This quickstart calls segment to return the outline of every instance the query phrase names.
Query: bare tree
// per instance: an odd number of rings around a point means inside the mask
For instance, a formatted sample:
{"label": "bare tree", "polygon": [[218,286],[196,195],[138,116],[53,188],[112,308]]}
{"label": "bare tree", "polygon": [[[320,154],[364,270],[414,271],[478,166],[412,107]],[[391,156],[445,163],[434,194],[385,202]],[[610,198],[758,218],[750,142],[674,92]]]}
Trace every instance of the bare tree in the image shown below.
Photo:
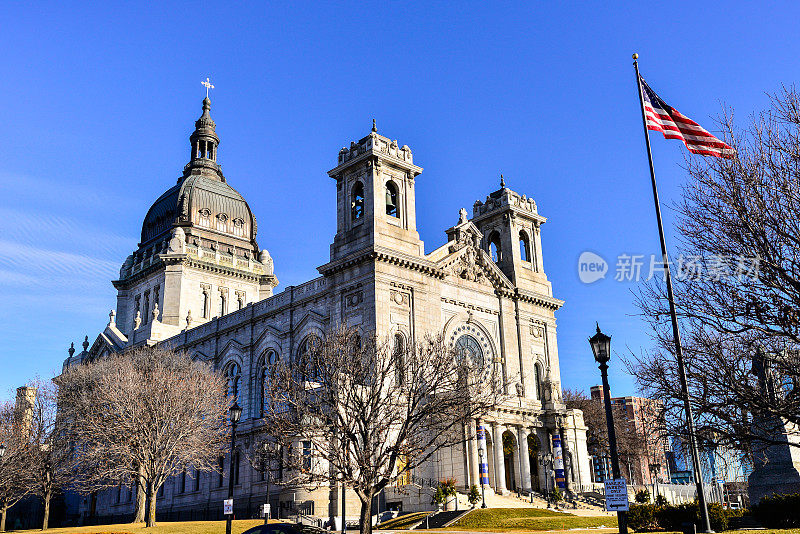
{"label": "bare tree", "polygon": [[70,438],[76,444],[75,471],[84,475],[78,482],[85,491],[107,488],[139,481],[144,485],[147,506],[146,523],[148,527],[155,525],[157,492],[167,478],[188,468],[198,471],[214,470],[217,460],[227,441],[226,420],[228,408],[224,379],[205,363],[191,360],[187,355],[160,348],[144,347],[71,368],[59,378],[61,392],[60,401],[64,419],[68,423]]}
{"label": "bare tree", "polygon": [[[754,117],[748,127],[739,131],[730,115],[720,121],[726,137],[738,153],[735,159],[703,158],[686,160],[690,181],[684,188],[681,202],[676,206],[680,246],[674,258],[676,304],[681,323],[691,401],[696,409],[699,428],[711,428],[725,445],[737,447],[745,452],[777,442],[785,442],[784,433],[797,435],[800,422],[800,226],[797,222],[800,215],[800,97],[793,86],[771,96],[771,109]],[[628,357],[627,366],[643,390],[664,402],[665,415],[676,433],[685,434],[681,417],[682,401],[663,282],[657,281],[640,292],[637,303],[654,330],[657,344],[653,351]],[[800,444],[797,439],[789,439],[791,446]]]}
{"label": "bare tree", "polygon": [[373,337],[361,338],[355,329],[343,326],[329,333],[327,339],[311,346],[307,353],[295,360],[279,362],[271,371],[266,388],[265,426],[283,443],[285,468],[294,472],[303,483],[343,484],[352,488],[361,500],[360,527],[362,533],[371,533],[372,498],[400,475],[422,465],[440,449],[463,441],[462,425],[485,413],[499,401],[502,388],[492,363],[450,348],[441,338],[429,338],[418,344],[390,345]]}
{"label": "bare tree", "polygon": [[27,435],[28,459],[27,461],[31,478],[31,492],[42,499],[44,509],[42,530],[46,530],[48,526],[51,500],[54,494],[61,491],[73,481],[71,448],[66,431],[59,423],[57,407],[58,393],[57,387],[53,382],[37,379],[31,385],[36,395],[31,399],[29,425],[29,431]]}
{"label": "bare tree", "polygon": [[31,481],[28,468],[28,452],[25,422],[21,420],[21,416],[13,402],[5,402],[0,407],[0,447],[4,449],[4,453],[0,458],[0,532],[4,532],[8,510],[30,493]]}

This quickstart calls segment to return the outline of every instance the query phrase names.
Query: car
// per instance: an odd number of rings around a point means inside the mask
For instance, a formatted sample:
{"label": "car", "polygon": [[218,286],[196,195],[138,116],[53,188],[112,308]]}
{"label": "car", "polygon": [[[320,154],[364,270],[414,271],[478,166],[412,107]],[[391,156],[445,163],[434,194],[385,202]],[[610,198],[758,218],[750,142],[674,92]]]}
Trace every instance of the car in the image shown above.
{"label": "car", "polygon": [[329,532],[318,527],[297,523],[289,523],[277,522],[264,525],[258,525],[247,530],[242,534],[327,534]]}

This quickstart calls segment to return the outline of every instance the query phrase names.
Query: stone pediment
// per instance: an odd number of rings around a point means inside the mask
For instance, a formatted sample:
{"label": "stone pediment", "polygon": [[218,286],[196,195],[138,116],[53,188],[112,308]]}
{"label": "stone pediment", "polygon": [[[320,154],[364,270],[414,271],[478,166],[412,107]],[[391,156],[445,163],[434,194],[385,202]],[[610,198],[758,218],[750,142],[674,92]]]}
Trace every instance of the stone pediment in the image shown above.
{"label": "stone pediment", "polygon": [[511,282],[494,263],[489,255],[472,242],[454,241],[448,245],[450,253],[441,259],[438,263],[439,267],[445,272],[447,276],[479,283],[491,286],[495,289],[513,291],[514,287]]}

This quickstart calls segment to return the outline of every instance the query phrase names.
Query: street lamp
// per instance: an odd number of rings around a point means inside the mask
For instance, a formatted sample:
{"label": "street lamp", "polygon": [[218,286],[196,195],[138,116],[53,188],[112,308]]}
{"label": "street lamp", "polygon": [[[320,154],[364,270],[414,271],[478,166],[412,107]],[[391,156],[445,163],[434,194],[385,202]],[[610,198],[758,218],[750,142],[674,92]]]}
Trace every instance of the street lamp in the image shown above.
{"label": "street lamp", "polygon": [[[610,389],[608,381],[608,362],[610,358],[610,347],[611,337],[602,333],[598,323],[595,336],[588,338],[596,361],[601,372],[605,410],[612,464],[612,473],[614,479],[621,479],[618,455],[616,437],[611,404]],[[627,534],[627,528],[626,513],[623,511],[618,511],[619,534]]]}
{"label": "street lamp", "polygon": [[276,449],[273,443],[265,440],[262,445],[262,464],[264,467],[266,474],[266,500],[267,508],[264,515],[264,524],[267,525],[271,514],[270,505],[270,488],[271,480],[272,460],[277,453]]}
{"label": "street lamp", "polygon": [[487,508],[485,500],[485,486],[483,482],[483,473],[481,472],[481,468],[483,465],[483,461],[484,451],[483,447],[478,447],[479,463],[479,479],[481,487],[482,495],[482,503],[481,508]]}
{"label": "street lamp", "polygon": [[547,507],[550,508],[551,506],[551,500],[550,482],[551,472],[553,461],[553,454],[547,451],[542,457],[542,464],[544,468],[545,476],[545,495],[547,503]]}
{"label": "street lamp", "polygon": [[[234,460],[235,452],[236,426],[242,414],[242,409],[236,401],[229,409],[231,424],[231,441],[230,462],[229,477],[228,500],[232,501],[233,497],[234,481]],[[227,515],[226,524],[226,534],[231,534],[233,513]],[[230,512],[234,512],[232,508]]]}

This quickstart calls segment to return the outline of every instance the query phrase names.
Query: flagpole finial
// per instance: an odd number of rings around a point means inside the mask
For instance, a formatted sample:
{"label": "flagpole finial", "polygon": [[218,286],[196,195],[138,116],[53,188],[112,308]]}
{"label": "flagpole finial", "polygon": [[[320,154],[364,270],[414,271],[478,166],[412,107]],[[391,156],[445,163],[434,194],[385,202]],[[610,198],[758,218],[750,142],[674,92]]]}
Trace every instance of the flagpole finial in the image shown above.
{"label": "flagpole finial", "polygon": [[639,53],[633,53],[632,57],[634,60],[638,60],[639,55],[637,54]]}

